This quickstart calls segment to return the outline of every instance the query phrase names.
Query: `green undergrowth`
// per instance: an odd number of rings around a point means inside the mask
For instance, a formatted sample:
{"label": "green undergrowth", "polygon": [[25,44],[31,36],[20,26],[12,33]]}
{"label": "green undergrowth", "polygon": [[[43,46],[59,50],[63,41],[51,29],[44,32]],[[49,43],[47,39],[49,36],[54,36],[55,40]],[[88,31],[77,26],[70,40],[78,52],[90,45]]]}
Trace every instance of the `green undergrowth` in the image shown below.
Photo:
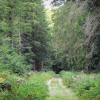
{"label": "green undergrowth", "polygon": [[82,72],[78,73],[79,72],[64,72],[64,71],[60,73],[60,75],[63,79],[64,80],[64,84],[68,87],[73,89],[74,92],[75,90],[75,92],[80,99],[81,100],[100,100],[100,74],[86,74]]}
{"label": "green undergrowth", "polygon": [[[7,71],[5,72],[0,73],[0,82],[1,80],[0,85],[0,100],[46,100],[46,97],[48,97],[48,88],[46,84],[46,81],[53,77],[55,74],[52,72],[31,72],[22,76],[20,76],[16,74],[14,74],[8,71],[7,73]],[[5,89],[3,91],[2,86],[3,86],[5,85]],[[11,90],[8,89],[10,88],[6,86],[11,86]]]}
{"label": "green undergrowth", "polygon": [[53,97],[48,97],[50,98],[46,100],[68,100],[67,97],[63,96],[51,96]]}

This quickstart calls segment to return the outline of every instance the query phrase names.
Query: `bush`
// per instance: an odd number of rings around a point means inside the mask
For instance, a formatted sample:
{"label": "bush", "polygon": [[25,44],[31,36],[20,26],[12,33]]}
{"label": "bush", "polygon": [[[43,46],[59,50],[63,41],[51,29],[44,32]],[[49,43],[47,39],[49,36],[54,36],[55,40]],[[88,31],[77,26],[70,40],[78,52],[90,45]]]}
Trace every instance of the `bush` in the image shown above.
{"label": "bush", "polygon": [[100,100],[100,77],[97,76],[99,75],[93,75],[89,74],[91,75],[81,74],[83,75],[78,75],[73,81],[73,85],[72,86],[77,93],[77,95],[81,98],[79,99],[86,100]]}
{"label": "bush", "polygon": [[13,94],[8,91],[3,91],[1,92],[0,93],[0,100],[22,100],[20,98]]}
{"label": "bush", "polygon": [[18,54],[16,50],[12,49],[9,48],[11,47],[4,45],[6,46],[0,46],[1,47],[0,54],[0,71],[9,70],[20,75],[24,73],[25,71],[31,67],[31,65],[28,65],[26,61],[24,56],[20,54]]}
{"label": "bush", "polygon": [[26,74],[23,78],[23,76],[19,76],[16,74],[12,74],[14,73],[7,72],[7,74],[2,72],[2,74],[0,74],[0,76],[2,76],[5,80],[3,81],[4,85],[5,83],[9,83],[11,85],[11,89],[10,91],[7,89],[3,91],[0,92],[0,100],[46,100],[46,99],[48,95],[48,89],[46,85],[46,81],[53,76],[51,75],[53,74],[48,73],[42,72],[44,73],[37,72],[31,73],[31,75],[26,77]]}
{"label": "bush", "polygon": [[82,72],[83,73],[79,73],[67,72],[63,72],[65,71],[61,72],[60,74],[63,79],[66,86],[72,88],[76,93],[80,100],[100,100],[100,75],[98,74],[86,74]]}
{"label": "bush", "polygon": [[27,82],[23,84],[16,88],[16,94],[22,99],[29,100],[27,99],[32,100],[46,100],[44,99],[48,96],[47,92],[48,93],[46,86],[42,83],[36,83],[38,82],[34,83],[36,82],[33,83]]}

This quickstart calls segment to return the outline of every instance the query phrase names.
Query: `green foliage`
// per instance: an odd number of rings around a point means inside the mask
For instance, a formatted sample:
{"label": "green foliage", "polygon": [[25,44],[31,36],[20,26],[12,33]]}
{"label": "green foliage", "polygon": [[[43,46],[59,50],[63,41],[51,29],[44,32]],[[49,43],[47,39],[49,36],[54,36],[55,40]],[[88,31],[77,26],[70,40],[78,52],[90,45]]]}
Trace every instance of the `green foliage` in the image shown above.
{"label": "green foliage", "polygon": [[[46,21],[45,16],[44,9],[42,4],[42,0],[32,1],[34,0],[28,0],[30,1],[24,0],[26,1],[20,0],[21,1],[15,0],[3,0],[5,1],[0,0],[0,46],[2,49],[3,54],[0,54],[1,59],[2,59],[0,63],[2,67],[2,69],[5,68],[10,67],[7,69],[10,69],[17,73],[21,74],[25,68],[25,66],[27,70],[27,64],[25,63],[28,63],[29,67],[32,63],[33,65],[33,60],[37,60],[40,62],[44,61],[48,56],[48,37],[49,39],[48,30],[48,25]],[[4,62],[7,62],[5,65]],[[3,60],[6,59],[8,60]]]}
{"label": "green foliage", "polygon": [[94,79],[92,79],[88,77],[83,80],[80,80],[79,84],[77,81],[78,84],[75,84],[79,87],[76,87],[76,90],[78,94],[78,96],[81,96],[79,97],[83,99],[81,100],[89,100],[87,99],[95,100],[99,100],[100,98],[100,81],[99,77]]}
{"label": "green foliage", "polygon": [[87,18],[86,22],[85,23],[86,27],[85,28],[85,34],[87,38],[86,37],[85,44],[87,51],[86,57],[87,63],[88,69],[87,67],[88,71],[90,70],[93,71],[94,70],[99,71],[100,57],[100,44],[99,46],[100,40],[100,34],[98,33],[100,33],[98,29],[100,26],[100,22],[99,24],[100,18],[100,16],[97,12],[95,13],[92,12],[92,14],[91,12]]}
{"label": "green foliage", "polygon": [[25,75],[24,77],[16,75],[12,73],[8,72],[4,73],[6,72],[2,72],[0,75],[0,77],[4,78],[5,79],[4,83],[8,83],[11,84],[11,91],[4,91],[0,92],[0,100],[25,100],[29,99],[31,100],[35,99],[33,100],[46,100],[46,99],[48,96],[48,91],[46,83],[46,81],[53,77],[54,73],[52,72],[44,73],[30,72],[30,73]]}
{"label": "green foliage", "polygon": [[59,63],[59,58],[61,63],[62,61],[62,66],[65,66],[66,69],[83,69],[83,66],[84,68],[86,63],[85,60],[85,56],[86,50],[84,48],[83,43],[84,45],[85,36],[83,30],[84,20],[85,22],[87,12],[86,10],[86,6],[84,2],[83,1],[84,5],[83,7],[82,5],[78,7],[76,3],[74,2],[67,1],[64,6],[61,7],[56,10],[55,10],[53,18],[54,23],[54,27],[53,42],[53,46],[55,53],[55,59],[57,59]]}
{"label": "green foliage", "polygon": [[90,100],[88,99],[95,100],[99,100],[100,98],[100,75],[98,74],[86,74],[82,72],[81,73],[67,72],[61,72],[61,76],[63,79],[66,86],[71,88],[75,91],[78,96],[80,100]]}
{"label": "green foliage", "polygon": [[30,69],[30,67],[27,63],[26,61],[25,63],[25,59],[24,56],[18,54],[14,49],[10,49],[9,46],[8,46],[4,45],[6,46],[1,46],[1,49],[0,56],[1,54],[0,59],[0,70],[10,70],[15,73],[19,74],[23,74],[26,70]]}
{"label": "green foliage", "polygon": [[68,98],[67,97],[59,96],[51,96],[53,97],[48,97],[50,98],[46,100],[68,100]]}
{"label": "green foliage", "polygon": [[64,83],[67,87],[71,87],[71,86],[73,82],[73,78],[77,75],[75,73],[71,72],[66,72],[62,71],[60,74],[60,75],[63,79]]}
{"label": "green foliage", "polygon": [[21,100],[21,98],[24,99],[30,99],[33,100],[31,99],[38,100],[45,100],[45,99],[48,95],[47,94],[47,90],[46,86],[42,83],[39,83],[35,82],[35,79],[34,82],[30,83],[32,82],[28,82],[21,85],[17,88],[16,89],[17,94],[20,98]]}

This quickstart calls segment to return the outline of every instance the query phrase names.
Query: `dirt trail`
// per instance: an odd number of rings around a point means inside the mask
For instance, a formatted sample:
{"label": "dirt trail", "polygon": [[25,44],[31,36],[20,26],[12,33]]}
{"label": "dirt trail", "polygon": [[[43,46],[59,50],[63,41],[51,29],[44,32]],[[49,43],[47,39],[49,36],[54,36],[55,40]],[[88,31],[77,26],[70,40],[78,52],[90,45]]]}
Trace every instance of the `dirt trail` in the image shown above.
{"label": "dirt trail", "polygon": [[53,78],[51,79],[50,79],[47,83],[49,91],[49,95],[50,97],[46,100],[78,100],[78,99],[75,93],[70,89],[65,87],[63,83],[63,80],[60,78]]}

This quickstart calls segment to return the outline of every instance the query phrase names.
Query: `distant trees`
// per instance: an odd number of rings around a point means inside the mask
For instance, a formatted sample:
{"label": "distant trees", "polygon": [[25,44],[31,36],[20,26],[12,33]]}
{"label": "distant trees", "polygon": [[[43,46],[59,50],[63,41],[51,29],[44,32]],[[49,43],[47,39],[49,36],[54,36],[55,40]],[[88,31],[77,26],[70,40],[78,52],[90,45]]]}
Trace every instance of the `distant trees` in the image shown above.
{"label": "distant trees", "polygon": [[86,55],[87,63],[87,70],[100,70],[100,44],[99,46],[100,40],[100,14],[99,16],[100,10],[99,12],[100,2],[97,0],[90,0],[88,3],[88,7],[90,7],[89,11],[90,13],[87,18],[85,25],[85,31],[86,39],[85,43],[87,50],[87,57]]}
{"label": "distant trees", "polygon": [[[53,12],[55,13],[53,18],[54,24],[54,33],[53,42],[55,54],[54,61],[57,63],[61,63],[60,68],[62,65],[63,69],[79,69],[77,70],[84,69],[93,70],[100,69],[99,67],[100,65],[100,45],[99,47],[100,39],[100,18],[99,12],[100,13],[99,9],[100,3],[98,0],[77,0],[68,0],[70,1],[65,1],[67,2],[63,6]],[[76,1],[78,2],[75,2]]]}
{"label": "distant trees", "polygon": [[85,40],[85,36],[82,28],[83,27],[86,16],[86,12],[84,4],[79,7],[77,5],[75,2],[69,2],[71,1],[67,2],[66,1],[65,5],[56,10],[55,11],[54,18],[53,16],[54,26],[54,30],[53,45],[55,52],[55,62],[57,63],[61,62],[61,66],[58,67],[61,67],[62,65],[63,69],[69,70],[68,69],[70,70],[77,69],[79,70],[84,68],[85,66],[85,56],[86,52],[85,49],[83,45]]}

